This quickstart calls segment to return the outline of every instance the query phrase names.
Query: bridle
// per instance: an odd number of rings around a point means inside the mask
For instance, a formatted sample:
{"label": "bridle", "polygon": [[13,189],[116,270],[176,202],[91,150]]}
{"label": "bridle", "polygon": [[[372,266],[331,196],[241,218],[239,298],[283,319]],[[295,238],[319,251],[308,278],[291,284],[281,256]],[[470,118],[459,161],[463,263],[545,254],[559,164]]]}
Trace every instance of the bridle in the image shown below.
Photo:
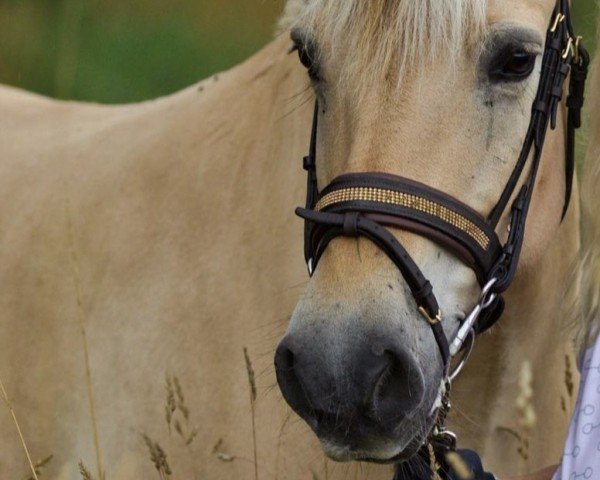
{"label": "bridle", "polygon": [[[548,128],[555,129],[558,109],[563,97],[563,87],[570,74],[569,93],[566,103],[568,111],[566,139],[566,187],[563,218],[570,204],[575,165],[575,132],[581,125],[581,112],[590,56],[574,32],[568,0],[558,0],[549,26],[541,66],[541,75],[524,144],[513,171],[496,205],[487,217],[447,194],[413,180],[390,174],[369,172],[346,174],[336,178],[320,192],[317,184],[316,159],[319,106],[316,101],[309,153],[302,164],[308,175],[306,207],[296,209],[296,214],[305,219],[305,257],[311,277],[324,251],[332,240],[338,237],[366,237],[379,247],[396,265],[410,289],[420,313],[431,327],[441,354],[444,375],[439,398],[432,414],[438,413],[438,421],[427,442],[454,448],[454,436],[444,430],[444,421],[449,409],[449,393],[451,381],[457,376],[468,357],[476,336],[495,325],[504,310],[503,295],[514,279],[524,239],[526,223],[542,156],[542,151]],[[442,326],[442,314],[432,286],[408,252],[387,227],[410,231],[438,243],[452,252],[474,271],[482,289],[479,301],[463,321],[455,338],[449,343]],[[502,243],[496,232],[499,223],[511,200],[509,232],[506,242]],[[451,361],[463,350],[467,351],[455,369],[451,370]],[[522,185],[514,196],[520,181]]]}

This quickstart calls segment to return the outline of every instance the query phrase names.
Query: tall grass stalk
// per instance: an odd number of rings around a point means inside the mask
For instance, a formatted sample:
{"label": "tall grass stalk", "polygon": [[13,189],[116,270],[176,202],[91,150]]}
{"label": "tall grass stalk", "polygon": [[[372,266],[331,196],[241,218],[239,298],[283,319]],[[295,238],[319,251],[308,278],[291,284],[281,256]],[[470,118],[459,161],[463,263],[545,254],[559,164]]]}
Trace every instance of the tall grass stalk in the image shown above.
{"label": "tall grass stalk", "polygon": [[67,220],[69,243],[69,248],[71,256],[72,270],[73,277],[76,290],[76,297],[78,313],[78,319],[82,341],[84,357],[85,373],[86,383],[94,442],[98,479],[103,479],[104,477],[99,437],[97,417],[94,392],[90,365],[89,344],[86,329],[85,315],[82,300],[82,291],[79,264],[75,246],[74,232],[69,200],[67,199],[65,206]]}
{"label": "tall grass stalk", "polygon": [[255,408],[257,397],[257,392],[255,374],[247,348],[243,349],[250,390],[251,417],[252,423],[253,451],[255,480],[258,480],[258,463],[256,429],[256,408]]}
{"label": "tall grass stalk", "polygon": [[33,463],[26,443],[15,412],[13,407],[10,401],[1,378],[0,381],[0,390],[4,401],[11,415],[19,437],[22,446],[32,473],[33,480],[38,480],[37,473]]}

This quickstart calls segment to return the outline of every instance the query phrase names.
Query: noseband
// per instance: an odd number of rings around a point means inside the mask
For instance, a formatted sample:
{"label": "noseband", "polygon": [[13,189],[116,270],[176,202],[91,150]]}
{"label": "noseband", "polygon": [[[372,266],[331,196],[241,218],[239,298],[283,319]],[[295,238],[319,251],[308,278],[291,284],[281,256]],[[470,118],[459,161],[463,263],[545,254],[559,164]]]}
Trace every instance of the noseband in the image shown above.
{"label": "noseband", "polygon": [[[356,173],[343,175],[335,179],[320,192],[317,185],[316,158],[319,105],[315,105],[310,151],[303,164],[308,175],[306,208],[297,208],[296,213],[305,220],[305,256],[311,277],[329,243],[337,237],[366,237],[378,246],[397,266],[410,289],[420,313],[430,325],[441,354],[444,370],[441,394],[446,400],[440,409],[438,425],[429,440],[444,437],[443,424],[449,405],[447,401],[450,382],[459,372],[466,358],[451,372],[450,362],[467,344],[471,350],[476,335],[485,331],[497,322],[504,309],[503,295],[514,279],[524,239],[526,223],[540,165],[545,138],[549,127],[555,130],[558,109],[563,97],[563,87],[570,74],[569,93],[566,103],[568,111],[566,139],[566,187],[563,218],[570,203],[575,164],[575,131],[580,127],[585,85],[589,63],[589,55],[574,32],[568,0],[558,0],[548,29],[538,89],[531,111],[531,118],[523,146],[513,171],[497,203],[487,217],[447,194],[413,180],[385,173]],[[442,326],[442,314],[432,286],[408,252],[390,231],[389,227],[405,230],[425,237],[451,251],[474,271],[482,290],[480,300],[463,322],[456,337],[449,343]],[[496,232],[500,220],[508,208],[511,198],[509,235],[506,242],[502,243]],[[521,180],[522,184],[514,195]]]}

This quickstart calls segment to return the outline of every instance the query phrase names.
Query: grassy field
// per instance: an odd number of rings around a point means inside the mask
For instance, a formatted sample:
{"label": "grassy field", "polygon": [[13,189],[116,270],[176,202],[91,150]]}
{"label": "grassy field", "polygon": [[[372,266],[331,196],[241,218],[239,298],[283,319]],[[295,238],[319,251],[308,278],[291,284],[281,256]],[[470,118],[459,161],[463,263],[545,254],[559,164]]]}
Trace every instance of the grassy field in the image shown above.
{"label": "grassy field", "polygon": [[[284,0],[0,0],[0,82],[60,98],[116,103],[143,100],[173,92],[243,60],[269,41]],[[589,39],[594,37],[595,9],[593,0],[574,0],[576,22]]]}

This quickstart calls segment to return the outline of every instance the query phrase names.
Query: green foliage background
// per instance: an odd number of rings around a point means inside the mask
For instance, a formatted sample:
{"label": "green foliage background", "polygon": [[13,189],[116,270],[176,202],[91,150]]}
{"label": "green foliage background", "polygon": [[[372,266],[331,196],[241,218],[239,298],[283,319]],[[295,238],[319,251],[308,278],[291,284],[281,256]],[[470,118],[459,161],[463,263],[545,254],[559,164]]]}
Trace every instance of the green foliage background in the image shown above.
{"label": "green foliage background", "polygon": [[242,61],[269,41],[273,34],[277,17],[282,8],[282,0],[0,0],[0,82],[60,98],[116,103],[144,100],[173,92]]}
{"label": "green foliage background", "polygon": [[[170,93],[242,61],[269,41],[273,34],[277,17],[281,11],[284,0],[0,0],[0,82],[59,98],[115,103],[138,101]],[[576,20],[588,39],[595,38],[595,0],[574,0]]]}

